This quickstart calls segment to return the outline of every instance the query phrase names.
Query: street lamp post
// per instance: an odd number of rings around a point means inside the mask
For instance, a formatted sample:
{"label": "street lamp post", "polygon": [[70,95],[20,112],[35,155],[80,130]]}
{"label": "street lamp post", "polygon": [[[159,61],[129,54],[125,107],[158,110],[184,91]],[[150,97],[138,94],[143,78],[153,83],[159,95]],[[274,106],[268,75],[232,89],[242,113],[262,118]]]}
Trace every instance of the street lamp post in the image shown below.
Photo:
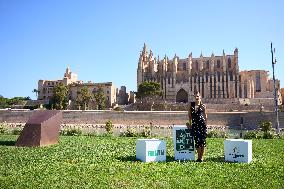
{"label": "street lamp post", "polygon": [[274,97],[275,105],[276,121],[276,131],[278,135],[280,133],[279,126],[278,108],[278,93],[276,88],[276,84],[274,70],[274,66],[276,63],[277,62],[275,57],[275,60],[274,61],[275,47],[273,50],[272,43],[271,41],[271,47],[272,61],[273,75],[274,91]]}

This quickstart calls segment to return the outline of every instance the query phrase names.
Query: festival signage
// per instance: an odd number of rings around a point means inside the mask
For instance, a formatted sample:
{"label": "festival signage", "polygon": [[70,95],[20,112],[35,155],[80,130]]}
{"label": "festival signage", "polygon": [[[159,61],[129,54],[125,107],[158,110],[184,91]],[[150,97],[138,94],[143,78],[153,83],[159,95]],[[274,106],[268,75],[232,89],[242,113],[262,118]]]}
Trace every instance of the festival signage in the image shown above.
{"label": "festival signage", "polygon": [[136,159],[140,160],[143,162],[151,162],[166,161],[166,142],[162,140],[156,139],[138,139],[136,142]]}
{"label": "festival signage", "polygon": [[252,142],[251,140],[235,139],[226,139],[224,143],[225,159],[225,161],[234,162],[239,162],[248,163],[252,161]]}
{"label": "festival signage", "polygon": [[173,134],[174,152],[175,160],[195,160],[195,154],[194,139],[191,130],[186,127],[188,126],[182,125],[175,125],[173,128]]}

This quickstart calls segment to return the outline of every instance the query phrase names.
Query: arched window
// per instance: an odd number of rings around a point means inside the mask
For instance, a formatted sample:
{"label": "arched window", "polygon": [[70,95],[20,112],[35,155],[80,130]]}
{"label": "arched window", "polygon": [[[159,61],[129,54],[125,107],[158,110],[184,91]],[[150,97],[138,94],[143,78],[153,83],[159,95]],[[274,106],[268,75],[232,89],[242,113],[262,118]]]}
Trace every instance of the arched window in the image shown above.
{"label": "arched window", "polygon": [[209,64],[210,66],[209,61],[210,60],[207,60],[206,63],[206,69],[209,69]]}
{"label": "arched window", "polygon": [[228,68],[231,68],[231,58],[228,58]]}
{"label": "arched window", "polygon": [[196,59],[195,65],[195,69],[198,70],[198,61]]}
{"label": "arched window", "polygon": [[186,63],[184,61],[183,66],[183,70],[186,71]]}
{"label": "arched window", "polygon": [[220,72],[218,70],[217,74],[218,82],[220,82]]}
{"label": "arched window", "polygon": [[220,60],[217,60],[217,68],[220,68]]}
{"label": "arched window", "polygon": [[208,79],[209,75],[207,71],[206,76],[206,82],[208,82]]}
{"label": "arched window", "polygon": [[233,74],[231,70],[229,73],[230,82],[231,81],[233,81]]}

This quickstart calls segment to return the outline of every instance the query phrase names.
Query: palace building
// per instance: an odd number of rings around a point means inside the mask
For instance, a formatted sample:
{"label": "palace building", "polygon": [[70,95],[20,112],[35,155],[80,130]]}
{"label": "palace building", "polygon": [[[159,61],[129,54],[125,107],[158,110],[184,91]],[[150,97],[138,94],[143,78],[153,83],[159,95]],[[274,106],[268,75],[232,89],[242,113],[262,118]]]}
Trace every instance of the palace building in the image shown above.
{"label": "palace building", "polygon": [[[237,47],[232,54],[225,54],[224,49],[222,55],[217,56],[212,53],[212,55],[208,57],[201,55],[198,57],[194,57],[190,52],[187,58],[181,58],[175,54],[174,59],[170,59],[166,56],[160,60],[159,55],[156,59],[151,49],[149,52],[145,43],[141,53],[140,51],[137,73],[137,86],[145,81],[151,81],[160,82],[164,100],[168,102],[181,102],[186,103],[194,99],[194,94],[197,90],[201,93],[204,102],[211,103],[239,103],[245,99],[255,103],[257,98],[260,103],[262,98],[265,101],[274,97],[273,88],[273,80],[269,79],[268,71],[260,70],[240,71],[238,59],[239,53]],[[276,79],[276,86],[279,92],[279,100],[281,99],[280,88],[280,81]]]}

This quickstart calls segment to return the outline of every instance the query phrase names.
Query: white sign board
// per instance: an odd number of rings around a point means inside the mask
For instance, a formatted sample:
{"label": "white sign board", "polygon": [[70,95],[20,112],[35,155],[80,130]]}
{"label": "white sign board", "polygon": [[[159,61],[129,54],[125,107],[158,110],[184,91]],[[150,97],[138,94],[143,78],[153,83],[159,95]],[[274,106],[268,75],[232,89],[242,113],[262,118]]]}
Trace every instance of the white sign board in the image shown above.
{"label": "white sign board", "polygon": [[188,128],[184,125],[175,125],[173,128],[173,134],[174,152],[175,160],[195,160],[195,152],[194,139],[192,134]]}
{"label": "white sign board", "polygon": [[136,142],[136,159],[140,160],[143,162],[151,162],[166,161],[166,142],[162,140],[156,139],[138,139]]}
{"label": "white sign board", "polygon": [[239,162],[248,163],[252,161],[252,142],[251,140],[235,139],[226,139],[224,143],[225,159],[225,161],[234,162]]}

